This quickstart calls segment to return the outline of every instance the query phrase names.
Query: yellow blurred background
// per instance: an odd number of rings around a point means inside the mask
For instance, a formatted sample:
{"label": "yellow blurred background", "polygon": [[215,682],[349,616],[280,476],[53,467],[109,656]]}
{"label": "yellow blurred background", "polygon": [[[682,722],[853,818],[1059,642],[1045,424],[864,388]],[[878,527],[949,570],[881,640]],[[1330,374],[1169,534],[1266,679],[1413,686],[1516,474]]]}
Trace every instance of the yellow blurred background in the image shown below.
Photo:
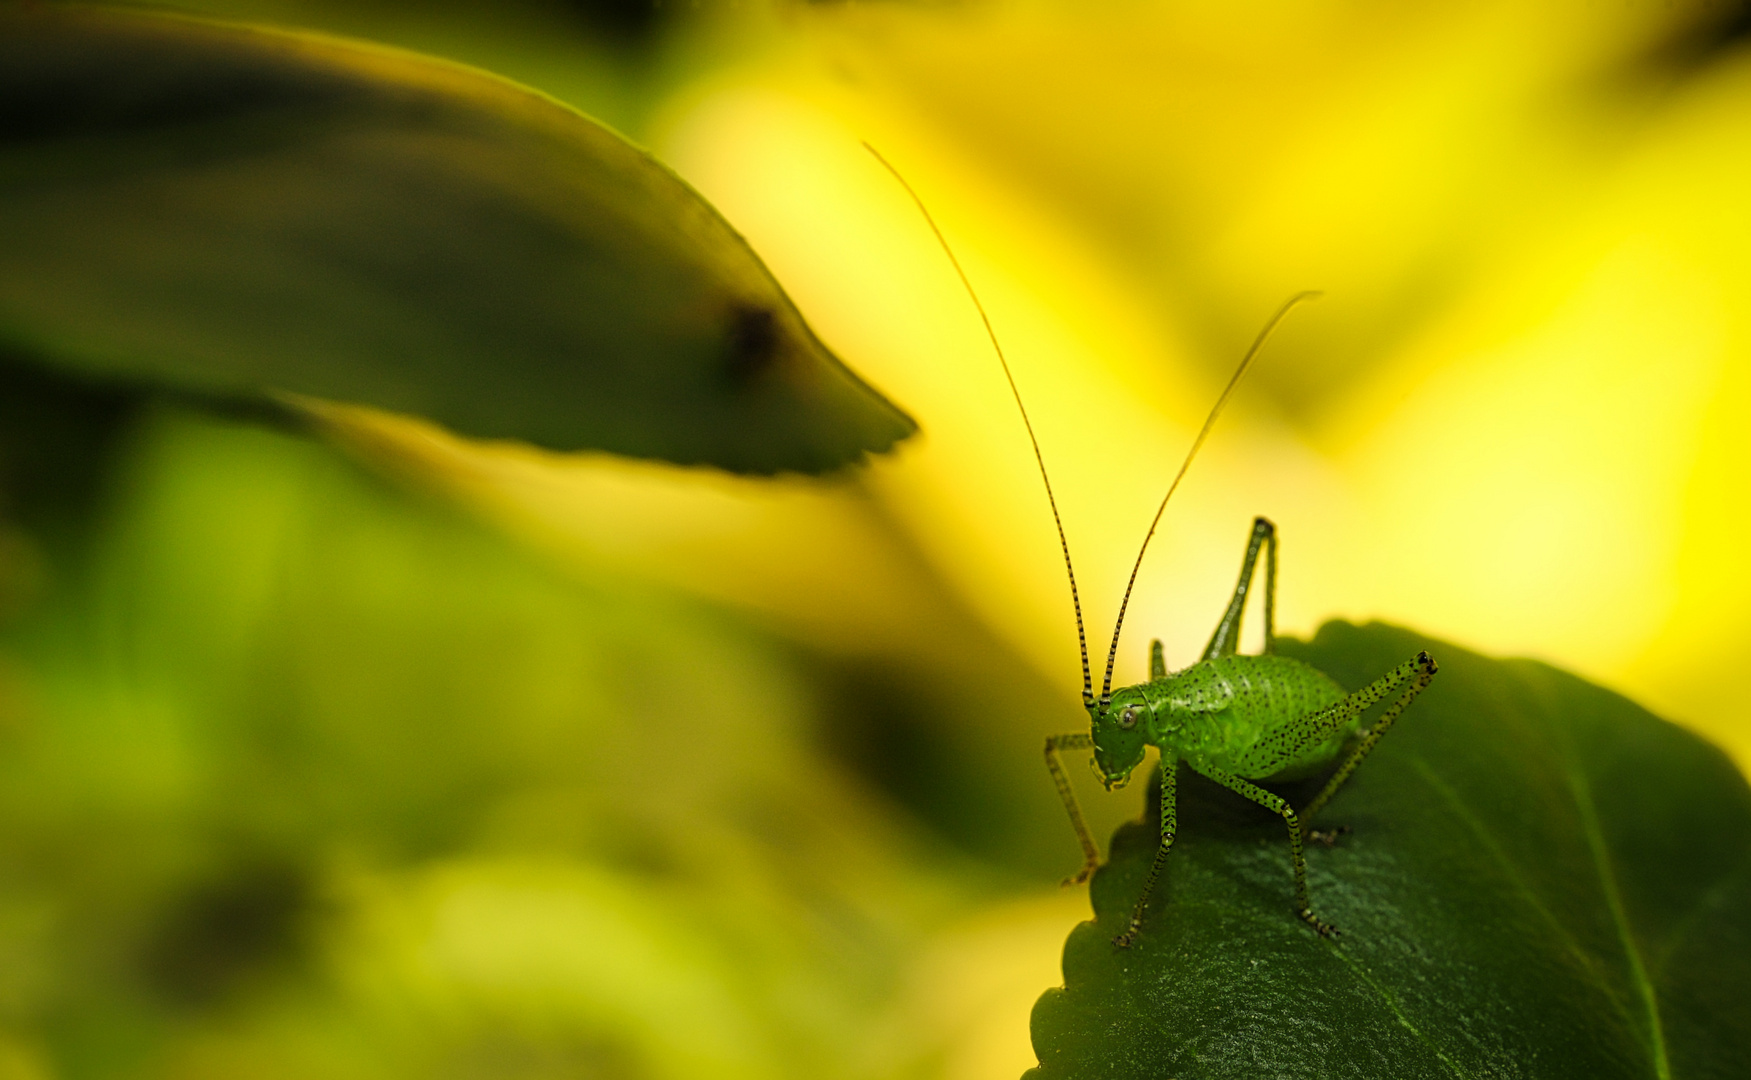
{"label": "yellow blurred background", "polygon": [[[1751,762],[1751,711],[1735,659],[1751,641],[1751,582],[1734,568],[1751,475],[1751,59],[1740,9],[1693,4],[1288,2],[1260,9],[1221,3],[708,3],[674,11],[633,46],[605,33],[556,34],[554,5],[333,6],[239,1],[201,10],[373,37],[486,66],[600,115],[655,151],[742,230],[832,349],[920,421],[922,433],[893,456],[838,478],[738,479],[709,470],[464,443],[417,421],[336,408],[326,414],[336,440],[378,469],[457,498],[564,573],[688,596],[836,665],[910,673],[959,702],[952,741],[966,785],[1027,783],[1048,864],[1072,871],[1076,852],[1036,763],[1041,734],[1079,726],[1077,646],[1058,548],[1028,443],[976,313],[907,196],[861,145],[872,143],[909,178],[956,248],[1007,350],[1057,490],[1098,654],[1154,506],[1236,361],[1267,318],[1294,291],[1322,289],[1271,341],[1170,507],[1142,572],[1119,654],[1119,681],[1141,678],[1148,638],[1160,635],[1175,666],[1200,647],[1227,597],[1253,514],[1280,526],[1279,631],[1307,635],[1325,618],[1384,619],[1491,654],[1539,657],[1617,689]],[[882,991],[842,1006],[865,1037],[843,1075],[1012,1076],[1030,1064],[1026,1009],[1056,976],[1057,947],[1087,902],[1045,873],[1023,881],[965,867],[893,885],[911,936]],[[371,956],[399,958],[357,979],[432,967],[512,1000],[601,967],[548,949],[541,929],[658,945],[671,930],[614,930],[648,916],[632,893],[583,865],[518,865],[505,876],[471,878],[466,865],[429,866],[391,890],[365,871],[351,876]],[[688,958],[630,951],[614,972],[666,972],[650,999],[591,1004],[648,1026],[689,986],[688,1015],[720,1017],[698,1036],[652,1027],[638,1044],[673,1048],[640,1065],[651,1075],[788,1075],[809,1065],[771,1066]],[[910,820],[881,801],[846,831],[895,834],[881,857],[908,860]],[[205,1043],[178,1075],[239,1075],[239,1058]],[[1137,810],[1131,791],[1098,811],[1101,830]],[[26,1045],[14,1073],[50,1069]],[[362,1000],[396,996],[372,982]]]}
{"label": "yellow blurred background", "polygon": [[431,445],[455,480],[548,539],[758,610],[843,648],[949,648],[906,602],[910,553],[1074,699],[1076,658],[1063,575],[1033,460],[978,320],[921,218],[860,143],[872,142],[908,176],[947,230],[1010,353],[1058,490],[1098,639],[1159,496],[1233,364],[1276,305],[1298,289],[1324,289],[1324,301],[1296,312],[1267,350],[1170,510],[1139,586],[1119,671],[1135,678],[1150,634],[1187,657],[1225,598],[1252,513],[1271,515],[1284,532],[1281,626],[1305,634],[1326,618],[1389,619],[1493,654],[1541,657],[1618,689],[1723,744],[1743,761],[1751,751],[1751,710],[1729,676],[1745,636],[1746,581],[1729,559],[1747,512],[1744,294],[1751,285],[1751,67],[1707,6],[1471,3],[1408,11],[1392,5],[1300,3],[1246,15],[1225,4],[828,4],[718,13],[737,35],[735,52],[661,99],[643,137],[745,233],[838,353],[921,419],[922,437],[845,484],[735,482],[707,473]]}
{"label": "yellow blurred background", "polygon": [[976,611],[1071,692],[1075,665],[1063,586],[1032,461],[974,316],[906,199],[857,146],[869,139],[906,172],[947,228],[1007,343],[1057,484],[1095,625],[1106,624],[1154,503],[1229,369],[1276,304],[1300,288],[1325,289],[1326,300],[1291,317],[1179,495],[1146,571],[1122,661],[1138,673],[1147,636],[1159,632],[1182,659],[1199,643],[1229,583],[1250,514],[1269,514],[1284,531],[1283,625],[1305,634],[1327,617],[1390,619],[1498,655],[1536,655],[1618,688],[1747,756],[1751,713],[1730,676],[1745,639],[1746,580],[1729,558],[1747,511],[1746,381],[1751,67],[1732,51],[1706,62],[1676,54],[1695,14],[1670,5],[1460,4],[1407,11],[1395,5],[1309,3],[1242,15],[1230,5],[846,5],[793,13],[766,56],[678,92],[652,130],[660,152],[743,228],[840,353],[920,417],[925,437],[867,478],[877,502]]}
{"label": "yellow blurred background", "polygon": [[845,649],[954,654],[955,637],[914,593],[927,572],[1059,688],[1065,729],[1078,725],[1075,639],[1058,551],[1029,449],[974,311],[906,196],[859,145],[872,142],[908,176],[944,227],[988,308],[1031,408],[1061,502],[1098,651],[1154,505],[1231,367],[1272,310],[1297,289],[1324,289],[1273,341],[1178,495],[1145,566],[1119,657],[1119,680],[1140,678],[1148,637],[1164,637],[1171,664],[1199,648],[1228,592],[1251,515],[1268,514],[1283,530],[1280,628],[1305,635],[1327,618],[1386,619],[1489,653],[1543,658],[1615,688],[1722,744],[1743,763],[1751,756],[1751,712],[1733,674],[1747,641],[1747,581],[1731,557],[1750,510],[1746,296],[1751,294],[1751,64],[1732,41],[1709,51],[1710,9],[1678,5],[1297,3],[1249,13],[1228,4],[831,4],[721,15],[745,36],[736,55],[669,94],[643,137],[748,236],[832,348],[921,420],[923,435],[843,488],[799,480],[769,484],[605,460],[567,463],[516,451],[434,450],[452,479],[544,542],[763,612],[789,632]]}
{"label": "yellow blurred background", "polygon": [[1751,709],[1734,676],[1747,641],[1747,577],[1732,566],[1748,513],[1748,306],[1751,284],[1751,64],[1733,40],[1710,48],[1712,10],[1679,5],[1295,3],[1247,12],[1228,4],[829,4],[723,16],[748,36],[738,55],[665,98],[644,138],[748,236],[832,347],[921,421],[923,435],[842,488],[802,481],[767,484],[610,461],[573,462],[445,448],[440,457],[475,496],[561,552],[572,548],[764,613],[789,632],[842,649],[954,654],[956,639],[914,595],[920,566],[1059,689],[1064,728],[1076,728],[1077,661],[1066,588],[1032,456],[975,313],[906,196],[859,145],[872,142],[908,176],[946,229],[1008,349],[1058,491],[1098,651],[1154,505],[1231,367],[1271,311],[1297,289],[1326,290],[1277,335],[1176,498],[1144,569],[1119,657],[1119,680],[1141,678],[1147,638],[1164,637],[1171,664],[1199,648],[1227,594],[1251,515],[1268,514],[1283,530],[1280,628],[1307,635],[1325,618],[1386,619],[1496,655],[1537,656],[1615,688],[1751,760]]}

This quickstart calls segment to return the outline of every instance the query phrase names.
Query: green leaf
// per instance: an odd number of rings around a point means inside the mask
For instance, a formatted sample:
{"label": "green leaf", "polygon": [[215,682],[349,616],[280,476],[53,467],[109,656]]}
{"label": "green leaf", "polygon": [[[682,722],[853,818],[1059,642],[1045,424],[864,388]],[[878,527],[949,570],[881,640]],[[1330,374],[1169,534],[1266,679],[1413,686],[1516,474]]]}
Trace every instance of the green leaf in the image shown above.
{"label": "green leaf", "polygon": [[656,161],[595,122],[545,97],[482,72],[402,52],[314,35],[220,25],[180,18],[32,4],[0,7],[0,342],[65,371],[226,399],[285,391],[429,416],[469,436],[518,438],[559,450],[594,448],[753,472],[826,470],[889,446],[915,429],[911,421],[848,370],[817,340],[754,252],[705,201]]}
{"label": "green leaf", "polygon": [[1353,689],[1427,646],[1442,671],[1314,824],[1353,827],[1333,848],[1309,847],[1314,909],[1344,930],[1340,943],[1320,939],[1293,915],[1287,838],[1281,820],[1196,776],[1182,773],[1178,837],[1137,944],[1127,952],[1114,946],[1154,851],[1154,829],[1133,823],[1115,835],[1112,859],[1090,886],[1097,920],[1073,930],[1064,953],[1065,988],[1048,990],[1034,1009],[1035,1078],[1215,1078],[1742,1077],[1751,1049],[1751,790],[1722,752],[1618,696],[1537,662],[1491,660],[1393,628],[1331,623],[1311,643],[1282,646]]}

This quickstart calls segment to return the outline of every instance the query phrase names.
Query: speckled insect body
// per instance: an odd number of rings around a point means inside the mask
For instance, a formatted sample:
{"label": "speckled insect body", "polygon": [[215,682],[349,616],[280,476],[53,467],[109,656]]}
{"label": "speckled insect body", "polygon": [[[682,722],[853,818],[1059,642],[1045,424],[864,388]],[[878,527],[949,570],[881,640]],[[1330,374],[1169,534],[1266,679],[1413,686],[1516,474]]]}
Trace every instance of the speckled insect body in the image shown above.
{"label": "speckled insect body", "polygon": [[[1169,674],[1159,639],[1151,644],[1151,680],[1094,697],[1085,691],[1092,731],[1048,738],[1045,758],[1084,851],[1084,868],[1070,881],[1081,882],[1098,866],[1098,854],[1057,756],[1065,749],[1092,749],[1095,770],[1109,790],[1123,785],[1143,760],[1146,746],[1158,747],[1162,766],[1160,845],[1126,930],[1114,941],[1127,947],[1139,932],[1148,900],[1177,833],[1176,785],[1179,763],[1280,815],[1288,826],[1297,915],[1323,935],[1336,936],[1337,929],[1313,913],[1308,895],[1303,848],[1309,822],[1351,774],[1410,702],[1427,686],[1438,668],[1425,651],[1352,695],[1316,668],[1274,653],[1275,527],[1262,517],[1255,520],[1240,578],[1229,606],[1198,663]],[[1267,550],[1264,653],[1240,656],[1236,651],[1242,614],[1261,546]],[[1255,783],[1302,779],[1319,774],[1341,761],[1319,794],[1298,814],[1286,800]],[[1373,705],[1392,698],[1371,726],[1363,727],[1362,717]]]}
{"label": "speckled insect body", "polygon": [[1285,737],[1295,720],[1341,701],[1346,694],[1334,681],[1317,670],[1287,657],[1267,656],[1220,656],[1114,694],[1112,705],[1122,718],[1128,709],[1140,717],[1130,730],[1111,724],[1105,744],[1096,743],[1097,759],[1106,762],[1103,772],[1128,771],[1140,763],[1144,745],[1153,745],[1200,771],[1219,770],[1246,777],[1294,779],[1331,764],[1358,724],[1347,723],[1310,749],[1294,745]]}
{"label": "speckled insect body", "polygon": [[[1313,913],[1308,893],[1303,848],[1309,823],[1437,672],[1435,661],[1424,651],[1352,694],[1312,666],[1275,654],[1274,616],[1277,545],[1275,526],[1262,516],[1253,523],[1236,589],[1204,653],[1194,665],[1169,674],[1159,639],[1151,645],[1151,680],[1113,691],[1112,678],[1124,618],[1144,555],[1168,503],[1239,382],[1269,336],[1293,307],[1320,294],[1308,292],[1293,296],[1266,325],[1243,358],[1206,419],[1156,511],[1133,567],[1118,611],[1100,696],[1094,694],[1083,617],[1069,548],[1038,440],[996,333],[965,272],[922,200],[892,165],[868,147],[909,193],[952,263],[983,321],[1030,439],[1056,526],[1068,576],[1081,651],[1083,703],[1090,719],[1090,732],[1051,736],[1045,743],[1045,760],[1084,853],[1084,866],[1066,884],[1082,882],[1099,866],[1099,855],[1058,756],[1066,750],[1092,750],[1094,768],[1109,791],[1126,783],[1151,744],[1159,749],[1161,762],[1160,843],[1128,925],[1114,943],[1127,948],[1140,931],[1148,902],[1177,832],[1177,780],[1179,763],[1281,816],[1288,827],[1297,916],[1324,936],[1337,936],[1337,929]],[[1261,655],[1237,654],[1242,616],[1261,553],[1265,560],[1264,647]],[[1298,813],[1284,799],[1254,782],[1301,779],[1316,775],[1338,763],[1318,795]],[[1388,702],[1369,726],[1363,726],[1363,715],[1384,700]]]}

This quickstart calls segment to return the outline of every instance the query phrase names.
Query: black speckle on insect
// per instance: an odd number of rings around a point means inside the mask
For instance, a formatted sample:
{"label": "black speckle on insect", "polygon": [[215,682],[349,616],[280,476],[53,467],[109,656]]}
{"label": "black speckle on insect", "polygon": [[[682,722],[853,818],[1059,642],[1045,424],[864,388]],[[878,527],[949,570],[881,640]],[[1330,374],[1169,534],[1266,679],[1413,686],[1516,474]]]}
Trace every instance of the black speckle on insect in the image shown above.
{"label": "black speckle on insect", "polygon": [[736,304],[731,311],[724,371],[731,385],[739,388],[752,383],[773,366],[778,356],[779,335],[774,312],[768,307],[752,304]]}

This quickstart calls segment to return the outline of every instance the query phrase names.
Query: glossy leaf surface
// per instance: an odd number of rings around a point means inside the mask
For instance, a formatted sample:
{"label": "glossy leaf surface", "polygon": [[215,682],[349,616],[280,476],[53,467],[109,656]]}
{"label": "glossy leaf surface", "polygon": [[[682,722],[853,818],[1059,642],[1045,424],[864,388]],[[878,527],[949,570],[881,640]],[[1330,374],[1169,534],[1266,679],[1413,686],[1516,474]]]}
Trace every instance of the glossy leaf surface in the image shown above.
{"label": "glossy leaf surface", "polygon": [[428,416],[470,436],[519,438],[553,449],[593,448],[754,472],[825,470],[890,446],[914,425],[818,342],[754,252],[706,202],[654,159],[588,118],[533,92],[473,69],[333,38],[90,9],[17,4],[0,8],[0,335],[14,350],[74,373],[222,398],[286,391]]}
{"label": "glossy leaf surface", "polygon": [[[1127,952],[1113,946],[1154,852],[1154,829],[1130,824],[1115,836],[1113,859],[1092,881],[1097,922],[1079,925],[1065,946],[1065,988],[1047,991],[1035,1007],[1032,1033],[1042,1064],[1030,1077],[1364,1078],[1477,1077],[1739,1077],[1751,1055],[1751,791],[1722,752],[1616,695],[1534,661],[1495,661],[1388,627],[1332,623],[1309,644],[1282,645],[1353,689],[1426,646],[1441,663],[1441,673],[1314,824],[1353,828],[1332,847],[1309,847],[1314,908],[1345,931],[1340,943],[1321,940],[1293,916],[1288,844],[1281,820],[1190,774],[1182,773],[1178,838],[1137,945]],[[1285,791],[1303,804],[1311,790]]]}

